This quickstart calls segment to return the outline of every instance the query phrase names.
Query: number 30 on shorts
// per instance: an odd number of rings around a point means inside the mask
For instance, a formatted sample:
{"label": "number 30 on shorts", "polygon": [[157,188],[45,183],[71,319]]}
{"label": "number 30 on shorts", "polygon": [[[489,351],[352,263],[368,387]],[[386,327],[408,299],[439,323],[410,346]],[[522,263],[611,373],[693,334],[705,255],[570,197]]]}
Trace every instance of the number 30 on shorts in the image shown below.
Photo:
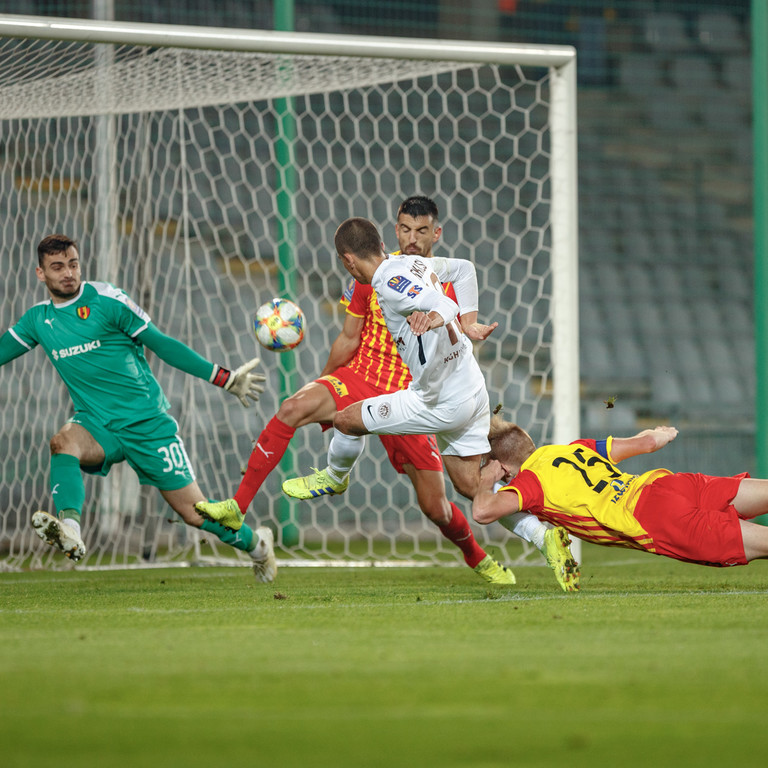
{"label": "number 30 on shorts", "polygon": [[189,460],[183,447],[179,442],[174,442],[169,445],[160,447],[156,450],[162,456],[164,464],[163,468],[163,472],[168,473],[175,472],[179,470],[187,470],[189,467]]}

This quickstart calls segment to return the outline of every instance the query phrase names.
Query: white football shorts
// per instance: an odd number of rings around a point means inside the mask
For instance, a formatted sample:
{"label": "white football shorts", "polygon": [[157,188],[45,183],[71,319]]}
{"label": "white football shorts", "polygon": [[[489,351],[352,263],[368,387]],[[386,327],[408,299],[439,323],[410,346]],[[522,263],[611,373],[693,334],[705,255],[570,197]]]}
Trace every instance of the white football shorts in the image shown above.
{"label": "white football shorts", "polygon": [[488,435],[490,427],[490,410],[486,388],[478,389],[470,399],[428,407],[417,392],[409,388],[392,393],[362,400],[362,421],[367,430],[374,434],[404,435],[413,434],[434,434],[441,454],[463,457],[486,454],[490,449]]}

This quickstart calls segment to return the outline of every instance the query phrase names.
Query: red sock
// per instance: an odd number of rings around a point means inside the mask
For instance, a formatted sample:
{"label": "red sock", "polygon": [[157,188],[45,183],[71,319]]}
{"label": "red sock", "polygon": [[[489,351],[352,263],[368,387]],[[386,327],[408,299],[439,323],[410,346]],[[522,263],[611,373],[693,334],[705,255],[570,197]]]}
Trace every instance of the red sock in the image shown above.
{"label": "red sock", "polygon": [[274,416],[261,433],[249,458],[246,472],[234,497],[243,515],[267,477],[280,461],[285,453],[289,443],[295,432],[295,428],[287,425]]}
{"label": "red sock", "polygon": [[451,501],[452,516],[451,521],[446,525],[440,527],[441,533],[448,539],[459,547],[463,554],[466,563],[473,569],[487,554],[479,545],[474,537],[467,520],[459,508]]}

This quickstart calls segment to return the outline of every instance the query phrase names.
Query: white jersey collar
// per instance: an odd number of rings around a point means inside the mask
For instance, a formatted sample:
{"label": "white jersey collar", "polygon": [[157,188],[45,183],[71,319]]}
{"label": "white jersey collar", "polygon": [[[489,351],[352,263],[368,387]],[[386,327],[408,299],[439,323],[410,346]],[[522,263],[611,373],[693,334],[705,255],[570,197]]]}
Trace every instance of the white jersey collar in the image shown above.
{"label": "white jersey collar", "polygon": [[61,303],[54,303],[51,298],[50,302],[54,309],[62,309],[71,305],[79,300],[83,293],[85,287],[88,281],[82,281],[80,289],[77,295],[71,299],[65,302]]}

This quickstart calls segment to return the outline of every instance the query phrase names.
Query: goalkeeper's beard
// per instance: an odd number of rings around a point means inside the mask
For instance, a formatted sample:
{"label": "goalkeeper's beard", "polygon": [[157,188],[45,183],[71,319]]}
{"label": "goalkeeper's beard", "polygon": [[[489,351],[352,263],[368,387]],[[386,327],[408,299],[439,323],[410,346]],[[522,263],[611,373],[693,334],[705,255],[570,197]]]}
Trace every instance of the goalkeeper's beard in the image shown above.
{"label": "goalkeeper's beard", "polygon": [[49,285],[47,287],[53,298],[64,300],[68,300],[75,297],[79,292],[81,285],[81,281],[76,281],[74,284],[74,288],[65,290]]}

